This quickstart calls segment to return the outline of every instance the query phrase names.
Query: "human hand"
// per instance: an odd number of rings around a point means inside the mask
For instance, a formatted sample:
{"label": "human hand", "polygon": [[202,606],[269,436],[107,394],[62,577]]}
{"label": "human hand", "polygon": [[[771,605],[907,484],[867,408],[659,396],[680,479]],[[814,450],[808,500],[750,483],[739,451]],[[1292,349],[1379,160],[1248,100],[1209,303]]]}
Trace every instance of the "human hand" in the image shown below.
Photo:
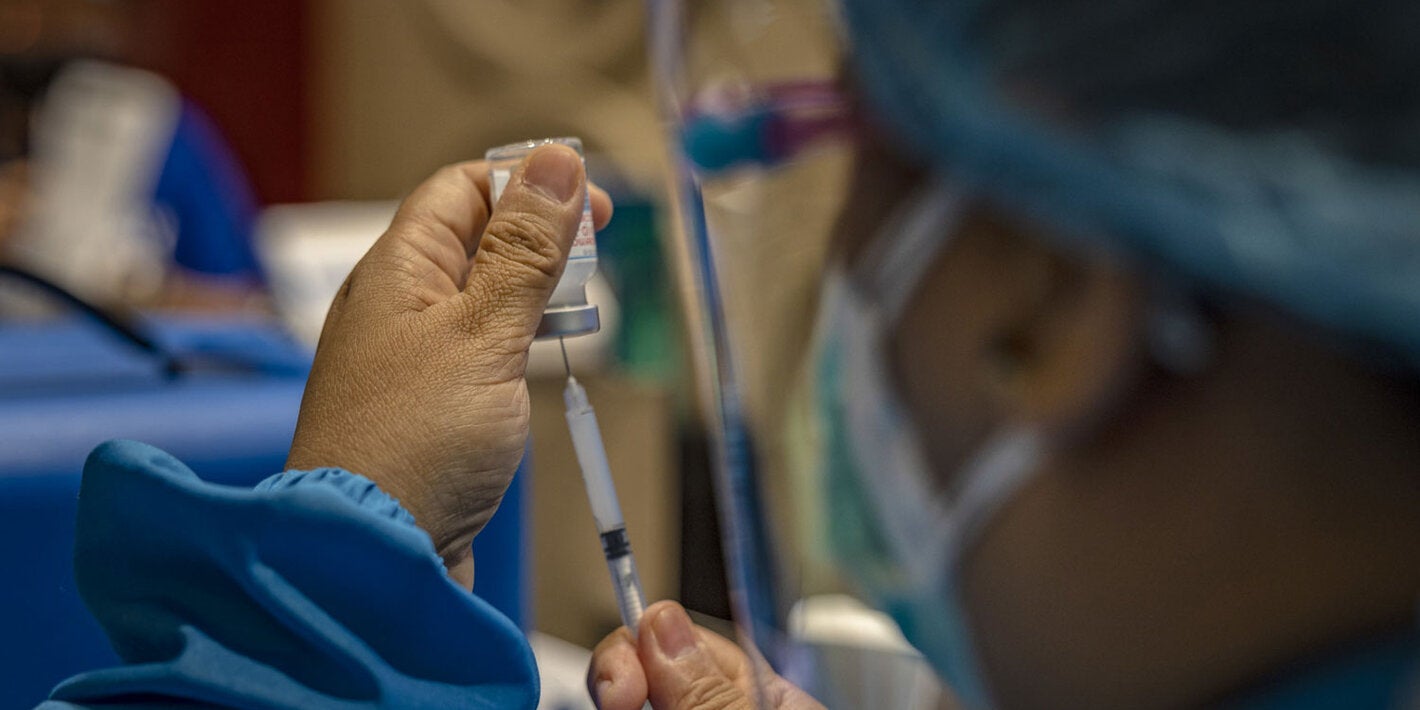
{"label": "human hand", "polygon": [[[594,650],[586,684],[599,710],[639,710],[649,700],[654,710],[750,710],[755,707],[754,672],[749,658],[735,643],[693,624],[683,608],[674,602],[659,602],[647,609],[639,627],[639,637],[633,638],[625,626],[611,633]],[[763,696],[770,707],[780,710],[824,710],[823,706],[785,679],[769,672]]]}
{"label": "human hand", "polygon": [[[353,269],[330,307],[302,404],[287,468],[339,467],[364,475],[400,502],[430,536],[455,581],[472,587],[471,540],[494,513],[524,453],[529,423],[529,399],[524,377],[528,350],[548,299],[557,282],[583,212],[585,177],[578,154],[563,146],[544,146],[533,152],[510,181],[490,217],[488,167],[482,160],[446,167],[418,187],[402,204],[388,229]],[[604,192],[591,187],[594,220],[599,229],[611,218],[611,201]]]}

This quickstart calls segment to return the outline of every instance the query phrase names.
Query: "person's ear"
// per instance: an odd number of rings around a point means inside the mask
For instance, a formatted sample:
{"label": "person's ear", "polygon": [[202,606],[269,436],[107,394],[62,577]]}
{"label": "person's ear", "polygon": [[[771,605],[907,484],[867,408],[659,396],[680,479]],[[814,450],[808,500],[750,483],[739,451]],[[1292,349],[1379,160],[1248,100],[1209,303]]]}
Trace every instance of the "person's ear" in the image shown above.
{"label": "person's ear", "polygon": [[1034,234],[1029,226],[1008,220],[985,208],[973,208],[956,228],[960,231],[929,272],[899,322],[894,343],[894,364],[901,391],[939,465],[951,466],[978,438],[1005,421],[1030,421],[1055,428],[1085,425],[1110,400],[1142,362],[1143,301],[1140,286],[1124,268],[1108,259],[1069,254]]}
{"label": "person's ear", "polygon": [[1055,427],[1076,427],[1086,424],[1119,395],[1125,381],[1142,367],[1143,359],[1144,302],[1140,285],[1117,261],[1100,255],[1066,254],[1029,235],[1018,234],[1006,251],[1014,263],[1007,272],[1015,298],[1011,308],[1002,310],[982,353],[984,370],[1001,409],[1014,417]]}

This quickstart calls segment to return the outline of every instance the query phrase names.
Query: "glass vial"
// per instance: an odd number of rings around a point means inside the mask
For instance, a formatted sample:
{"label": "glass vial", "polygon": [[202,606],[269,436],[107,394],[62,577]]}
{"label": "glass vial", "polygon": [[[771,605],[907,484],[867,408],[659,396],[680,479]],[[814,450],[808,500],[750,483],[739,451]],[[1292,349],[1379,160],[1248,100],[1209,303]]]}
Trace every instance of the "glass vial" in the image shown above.
{"label": "glass vial", "polygon": [[[600,327],[599,313],[596,305],[587,303],[586,286],[597,270],[597,255],[590,198],[588,194],[584,201],[583,215],[562,276],[550,299],[536,334],[536,338],[569,337],[597,332]],[[580,139],[575,137],[559,137],[524,141],[489,149],[485,156],[490,166],[490,182],[492,203],[496,205],[513,174],[527,156],[539,146],[555,143],[569,146],[583,157],[583,148]]]}

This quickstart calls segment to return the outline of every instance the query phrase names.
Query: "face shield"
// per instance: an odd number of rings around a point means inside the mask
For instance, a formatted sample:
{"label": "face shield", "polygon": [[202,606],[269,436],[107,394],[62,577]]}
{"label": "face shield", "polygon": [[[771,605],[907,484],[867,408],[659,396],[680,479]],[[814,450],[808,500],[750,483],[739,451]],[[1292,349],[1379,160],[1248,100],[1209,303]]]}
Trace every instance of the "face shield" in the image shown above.
{"label": "face shield", "polygon": [[833,261],[832,236],[848,202],[859,127],[843,82],[841,30],[827,2],[734,0],[720,3],[653,3],[653,61],[675,151],[678,205],[685,230],[677,256],[688,312],[702,408],[714,434],[717,480],[734,610],[742,642],[758,657],[831,707],[936,708],[943,696],[931,668],[893,622],[843,576],[835,558],[827,516],[831,484],[823,463],[814,356],[821,344],[817,325],[825,272]]}
{"label": "face shield", "polygon": [[[1408,87],[1420,56],[1402,34],[1404,3],[1363,19],[1338,2],[1180,7],[1150,0],[1127,3],[1021,0],[990,2],[728,0],[651,3],[653,68],[672,143],[683,238],[677,245],[702,404],[715,438],[717,484],[736,621],[745,646],[831,707],[932,707],[944,697],[934,672],[969,706],[989,705],[991,693],[972,653],[970,620],[958,602],[954,571],[977,533],[1052,451],[1057,436],[1026,416],[933,421],[928,432],[906,412],[887,343],[931,265],[953,249],[965,215],[977,200],[1050,228],[1049,246],[1063,253],[1118,260],[1163,287],[1148,295],[1147,347],[1159,364],[1185,370],[1198,360],[1199,337],[1187,306],[1193,293],[1254,299],[1409,363],[1420,361],[1419,145],[1407,126],[1420,119],[1420,95]],[[1354,76],[1319,71],[1310,58],[1339,40],[1352,51]],[[1356,31],[1349,41],[1327,33],[1343,20]],[[963,386],[953,404],[971,410],[970,390]],[[879,158],[902,164],[877,176]]]}

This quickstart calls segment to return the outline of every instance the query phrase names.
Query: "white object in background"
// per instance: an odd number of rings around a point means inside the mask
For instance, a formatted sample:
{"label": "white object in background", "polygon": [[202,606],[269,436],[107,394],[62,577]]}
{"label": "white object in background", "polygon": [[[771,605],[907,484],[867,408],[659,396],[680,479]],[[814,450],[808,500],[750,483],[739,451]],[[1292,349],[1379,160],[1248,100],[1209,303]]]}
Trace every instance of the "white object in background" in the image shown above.
{"label": "white object in background", "polygon": [[810,689],[818,698],[833,707],[878,708],[917,708],[931,710],[940,707],[946,692],[928,662],[908,642],[891,618],[850,596],[825,594],[804,598],[791,607],[788,623],[794,639],[810,649],[816,656],[814,665],[823,676],[815,680],[821,686]]}
{"label": "white object in background", "polygon": [[[329,306],[349,272],[389,224],[399,204],[393,201],[331,202],[273,206],[263,211],[256,228],[256,249],[271,288],[275,305],[285,324],[302,342],[315,347]],[[598,275],[587,286],[587,299],[599,308],[602,325],[600,333],[568,341],[568,353],[577,359],[580,371],[595,371],[607,363],[620,315],[608,283]],[[531,347],[527,377],[565,377],[557,340],[537,342]]]}
{"label": "white object in background", "polygon": [[535,657],[542,686],[538,710],[596,710],[589,696],[586,685],[586,676],[591,660],[591,652],[584,648],[546,634],[534,631],[527,635]]}
{"label": "white object in background", "polygon": [[366,202],[331,202],[272,206],[263,211],[256,226],[256,248],[271,290],[275,307],[290,331],[313,348],[318,340],[330,304],[353,267],[388,226],[398,206],[394,201]]}
{"label": "white object in background", "polygon": [[62,69],[35,115],[31,171],[34,200],[32,211],[12,245],[17,262],[98,303],[128,300],[153,294],[160,286],[175,243],[174,227],[160,219],[150,201],[175,133],[181,109],[179,93],[169,82],[149,72],[95,61],[76,61]]}

